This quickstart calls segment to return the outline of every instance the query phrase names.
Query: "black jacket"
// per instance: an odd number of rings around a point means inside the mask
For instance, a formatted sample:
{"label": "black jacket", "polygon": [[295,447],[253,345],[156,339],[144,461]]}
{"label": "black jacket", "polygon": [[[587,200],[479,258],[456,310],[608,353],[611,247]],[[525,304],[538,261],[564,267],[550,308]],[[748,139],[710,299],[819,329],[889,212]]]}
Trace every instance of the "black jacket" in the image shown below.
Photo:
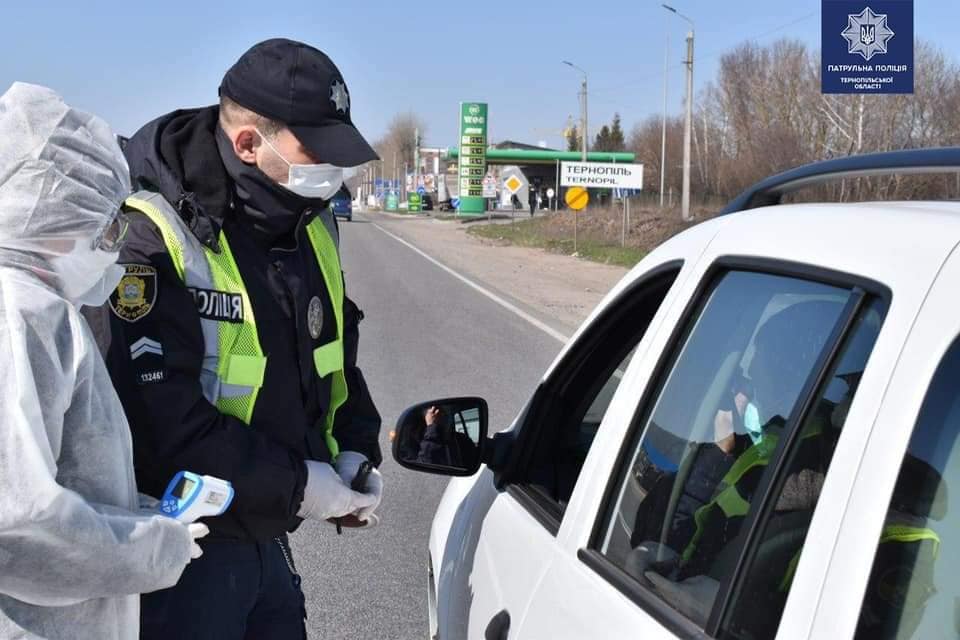
{"label": "black jacket", "polygon": [[[312,350],[335,337],[335,320],[323,277],[304,229],[315,213],[306,209],[282,248],[256,232],[235,204],[235,189],[218,152],[215,139],[217,108],[211,108],[174,112],[147,125],[126,143],[125,149],[135,186],[159,192],[177,209],[200,242],[215,247],[222,227],[246,286],[268,365],[250,425],[220,412],[203,397],[199,380],[204,346],[197,300],[179,278],[157,227],[144,214],[132,213],[129,235],[119,261],[144,279],[144,304],[131,310],[117,306],[117,292],[111,300],[108,366],[132,427],[137,478],[140,491],[158,497],[177,470],[187,470],[231,480],[237,495],[227,514],[210,520],[211,536],[261,541],[296,528],[306,479],[305,459],[330,461],[321,426],[330,400],[330,375],[320,380],[313,366]],[[356,362],[360,310],[347,298],[343,309],[348,402],[337,411],[334,433],[341,450],[360,451],[377,464],[382,460],[377,439],[381,421]],[[307,310],[313,296],[321,299],[324,319],[319,337],[315,340],[308,329]]]}

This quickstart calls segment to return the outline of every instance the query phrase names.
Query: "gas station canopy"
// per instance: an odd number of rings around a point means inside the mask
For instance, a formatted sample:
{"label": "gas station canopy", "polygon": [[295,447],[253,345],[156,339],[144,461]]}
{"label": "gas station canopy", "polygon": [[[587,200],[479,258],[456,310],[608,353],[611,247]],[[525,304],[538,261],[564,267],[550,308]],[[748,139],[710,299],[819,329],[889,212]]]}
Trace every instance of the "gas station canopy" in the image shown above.
{"label": "gas station canopy", "polygon": [[[486,152],[486,164],[513,165],[528,165],[537,164],[552,165],[558,161],[565,162],[577,162],[582,160],[582,152],[578,151],[535,150],[517,149],[503,149],[489,148]],[[635,159],[635,154],[631,152],[587,152],[587,161],[592,162],[623,163],[633,163]],[[455,147],[446,149],[446,159],[455,160],[459,158],[459,149]]]}

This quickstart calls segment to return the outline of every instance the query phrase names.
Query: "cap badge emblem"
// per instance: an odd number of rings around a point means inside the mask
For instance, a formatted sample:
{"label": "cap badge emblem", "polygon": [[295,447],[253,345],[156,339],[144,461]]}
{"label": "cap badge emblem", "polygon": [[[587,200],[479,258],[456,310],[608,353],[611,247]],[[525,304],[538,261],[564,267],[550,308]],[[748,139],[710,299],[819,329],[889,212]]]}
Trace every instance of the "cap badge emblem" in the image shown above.
{"label": "cap badge emblem", "polygon": [[331,93],[330,100],[333,102],[337,112],[345,113],[349,110],[350,102],[349,96],[345,86],[341,81],[335,81],[331,86]]}

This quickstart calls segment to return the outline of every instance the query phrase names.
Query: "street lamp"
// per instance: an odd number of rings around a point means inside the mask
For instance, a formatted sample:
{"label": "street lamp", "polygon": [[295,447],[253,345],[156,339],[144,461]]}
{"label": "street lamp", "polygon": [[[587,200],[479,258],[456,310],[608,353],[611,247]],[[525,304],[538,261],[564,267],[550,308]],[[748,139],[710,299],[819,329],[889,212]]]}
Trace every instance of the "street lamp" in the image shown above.
{"label": "street lamp", "polygon": [[583,78],[581,92],[581,117],[582,161],[587,162],[587,157],[588,138],[587,133],[588,126],[587,103],[587,75],[586,71],[569,61],[563,60],[563,64],[567,65],[583,74]]}
{"label": "street lamp", "polygon": [[690,24],[690,30],[687,35],[687,58],[684,63],[687,69],[686,109],[684,131],[683,185],[682,190],[682,217],[685,221],[690,219],[690,179],[691,149],[692,115],[693,86],[694,38],[694,23],[690,18],[679,12],[673,7],[662,3],[663,8],[673,13]]}

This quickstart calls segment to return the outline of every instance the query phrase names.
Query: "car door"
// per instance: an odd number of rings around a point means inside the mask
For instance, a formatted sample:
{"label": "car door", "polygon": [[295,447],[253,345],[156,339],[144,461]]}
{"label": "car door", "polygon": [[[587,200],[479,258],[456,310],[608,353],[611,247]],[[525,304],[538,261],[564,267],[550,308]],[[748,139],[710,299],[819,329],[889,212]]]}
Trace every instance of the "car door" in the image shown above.
{"label": "car door", "polygon": [[635,637],[695,637],[764,638],[776,635],[823,485],[850,408],[887,313],[889,294],[881,285],[844,275],[780,261],[720,259],[705,269],[684,309],[672,309],[653,345],[631,365],[606,416],[601,438],[594,443],[560,531],[554,557],[530,604],[517,638]]}
{"label": "car door", "polygon": [[582,330],[537,390],[518,422],[510,460],[496,480],[500,491],[494,490],[492,472],[484,470],[460,506],[461,512],[448,536],[439,568],[438,611],[440,638],[516,638],[516,626],[553,557],[561,520],[583,464],[612,398],[634,353],[643,349],[643,342],[663,307],[667,307],[684,263],[670,259],[651,262],[650,266],[627,286]]}
{"label": "car door", "polygon": [[960,276],[960,256],[955,251],[940,271],[902,345],[891,377],[885,381],[882,405],[865,438],[862,462],[855,467],[857,472],[836,544],[825,550],[823,595],[809,624],[811,637],[904,638],[944,638],[960,636],[960,565],[956,551],[960,543],[960,399],[957,389],[960,378],[960,317],[957,313],[956,291]]}

